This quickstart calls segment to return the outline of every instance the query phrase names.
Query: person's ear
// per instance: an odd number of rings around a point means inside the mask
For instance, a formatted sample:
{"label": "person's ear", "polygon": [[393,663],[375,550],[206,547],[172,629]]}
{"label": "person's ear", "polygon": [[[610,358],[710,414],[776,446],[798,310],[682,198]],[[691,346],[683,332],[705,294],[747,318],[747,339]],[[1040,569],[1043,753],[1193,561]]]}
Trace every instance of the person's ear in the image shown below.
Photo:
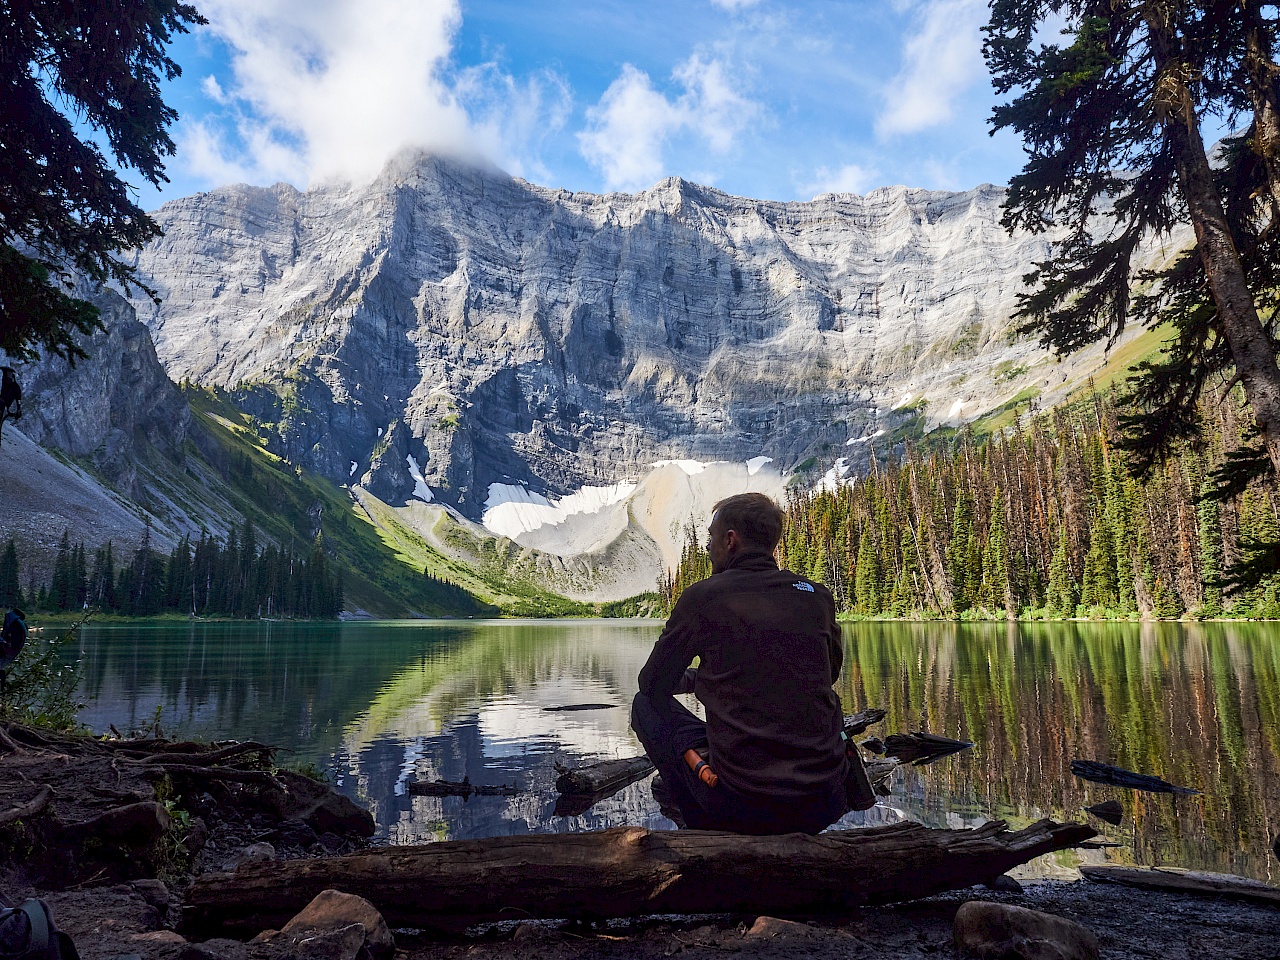
{"label": "person's ear", "polygon": [[735,530],[730,529],[726,532],[725,537],[726,553],[733,553],[739,550],[743,542]]}

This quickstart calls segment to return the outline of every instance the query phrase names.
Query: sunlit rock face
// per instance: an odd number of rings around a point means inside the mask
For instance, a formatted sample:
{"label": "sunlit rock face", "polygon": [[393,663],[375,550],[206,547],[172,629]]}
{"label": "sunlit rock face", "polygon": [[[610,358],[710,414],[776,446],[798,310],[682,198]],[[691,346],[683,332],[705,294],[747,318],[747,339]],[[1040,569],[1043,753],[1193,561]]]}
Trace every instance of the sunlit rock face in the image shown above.
{"label": "sunlit rock face", "polygon": [[241,405],[258,417],[277,452],[338,482],[361,483],[393,504],[413,495],[415,464],[436,498],[478,519],[494,482],[518,482],[550,495],[638,479],[653,461],[686,458],[739,461],[767,455],[784,474],[813,455],[866,457],[868,444],[845,446],[899,421],[892,408],[966,376],[987,386],[967,416],[1000,399],[984,373],[1001,363],[1032,356],[1032,344],[1010,342],[1007,332],[1021,275],[1047,252],[1042,239],[1008,236],[999,224],[1002,190],[988,186],[958,194],[889,187],[862,197],[842,193],[799,204],[745,200],[672,178],[641,194],[600,196],[544,189],[496,172],[414,154],[395,161],[368,187],[230,187],[168,203],[156,215],[166,235],[140,253],[139,269],[164,302],[136,301],[170,375],[236,391]]}
{"label": "sunlit rock face", "polygon": [[130,304],[113,290],[81,284],[74,293],[98,306],[103,329],[79,342],[87,356],[72,365],[64,359],[47,355],[33,364],[18,367],[24,390],[24,414],[19,424],[24,433],[36,443],[91,462],[99,474],[115,489],[139,500],[142,496],[137,464],[153,452],[180,461],[191,413],[178,388],[166,376],[145,326],[138,321]]}

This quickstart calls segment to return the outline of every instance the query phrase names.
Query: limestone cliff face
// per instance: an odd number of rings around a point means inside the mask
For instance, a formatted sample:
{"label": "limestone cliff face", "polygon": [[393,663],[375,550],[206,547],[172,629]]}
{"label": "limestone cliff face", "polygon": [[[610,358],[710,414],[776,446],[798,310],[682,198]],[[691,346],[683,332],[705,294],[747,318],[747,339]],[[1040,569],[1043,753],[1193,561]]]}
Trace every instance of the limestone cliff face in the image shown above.
{"label": "limestone cliff face", "polygon": [[138,463],[153,451],[179,460],[190,421],[188,405],[159,362],[148,329],[138,321],[130,304],[114,290],[82,286],[76,293],[97,305],[105,328],[80,344],[89,356],[72,366],[63,359],[46,357],[19,370],[24,392],[24,415],[17,425],[32,441],[89,460],[116,490],[137,500],[143,496],[138,477]]}
{"label": "limestone cliff face", "polygon": [[1037,355],[1032,344],[1011,342],[1007,331],[1021,275],[1047,251],[1043,239],[1008,236],[999,225],[1002,190],[987,185],[961,194],[888,187],[864,196],[830,195],[808,203],[752,202],[672,178],[639,195],[585,195],[540,188],[502,174],[420,156],[405,156],[367,188],[230,187],[168,203],[156,215],[167,234],[139,254],[140,275],[161,294],[162,305],[134,301],[171,376],[230,389],[259,420],[275,451],[341,482],[361,482],[385,500],[402,502],[415,490],[412,459],[436,497],[478,517],[492,482],[523,481],[550,493],[637,478],[656,459],[738,460],[767,455],[785,472],[812,455],[865,454],[867,445],[845,445],[896,423],[893,407],[976,373],[994,402],[987,371]]}

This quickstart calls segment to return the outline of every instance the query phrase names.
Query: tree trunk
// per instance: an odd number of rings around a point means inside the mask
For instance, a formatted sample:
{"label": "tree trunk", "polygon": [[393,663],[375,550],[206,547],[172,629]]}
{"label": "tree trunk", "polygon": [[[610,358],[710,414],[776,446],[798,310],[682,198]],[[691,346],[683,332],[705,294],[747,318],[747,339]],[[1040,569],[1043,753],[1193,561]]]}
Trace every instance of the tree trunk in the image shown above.
{"label": "tree trunk", "polygon": [[1199,126],[1199,120],[1188,83],[1191,68],[1179,58],[1167,24],[1149,7],[1145,15],[1158,74],[1154,102],[1170,139],[1179,184],[1190,215],[1222,330],[1228,344],[1246,397],[1276,473],[1280,477],[1280,372],[1271,342],[1259,318],[1210,168]]}
{"label": "tree trunk", "polygon": [[244,864],[235,873],[203,875],[187,891],[183,927],[197,936],[223,931],[244,935],[281,926],[323,890],[334,888],[370,899],[391,926],[457,930],[477,922],[530,918],[602,918],[660,913],[815,914],[841,912],[866,904],[911,900],[988,881],[1044,853],[1073,846],[1095,835],[1089,826],[1043,820],[1012,834],[998,821],[973,830],[931,829],[912,822],[809,836],[799,834],[759,837],[707,831],[654,832],[633,826],[580,834],[519,836],[383,848],[335,858]]}
{"label": "tree trunk", "polygon": [[1263,163],[1267,172],[1269,197],[1264,200],[1271,209],[1272,221],[1268,229],[1274,229],[1280,219],[1280,71],[1272,56],[1274,37],[1265,22],[1260,0],[1240,0],[1240,8],[1246,24],[1246,43],[1244,69],[1249,81],[1249,94],[1254,106],[1254,118],[1252,134],[1252,148]]}

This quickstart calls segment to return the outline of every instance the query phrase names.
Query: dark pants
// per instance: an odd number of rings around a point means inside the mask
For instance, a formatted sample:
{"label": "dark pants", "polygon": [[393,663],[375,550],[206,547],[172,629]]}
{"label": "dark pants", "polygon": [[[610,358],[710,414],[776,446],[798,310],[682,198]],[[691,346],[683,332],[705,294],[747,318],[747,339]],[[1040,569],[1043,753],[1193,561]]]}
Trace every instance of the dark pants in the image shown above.
{"label": "dark pants", "polygon": [[745,794],[730,787],[722,777],[716,787],[709,787],[696,776],[683,758],[685,750],[696,747],[705,750],[708,743],[705,724],[675,699],[670,697],[663,711],[645,694],[639,692],[633,700],[631,724],[690,828],[760,835],[798,832],[816,834],[842,816],[847,808],[842,776],[810,798],[776,800]]}

